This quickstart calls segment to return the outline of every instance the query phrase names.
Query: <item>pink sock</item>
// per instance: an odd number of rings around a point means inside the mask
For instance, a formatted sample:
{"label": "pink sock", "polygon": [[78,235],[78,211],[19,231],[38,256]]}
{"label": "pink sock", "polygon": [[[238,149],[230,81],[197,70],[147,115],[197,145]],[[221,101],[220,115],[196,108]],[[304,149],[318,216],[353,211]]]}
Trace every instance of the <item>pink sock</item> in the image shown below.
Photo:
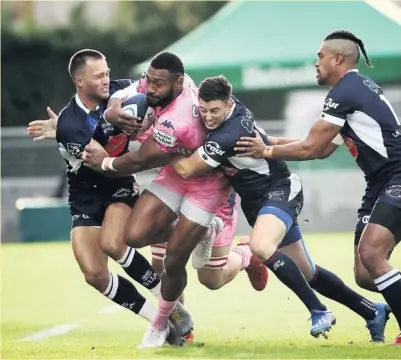
{"label": "pink sock", "polygon": [[158,330],[166,329],[168,325],[168,320],[170,315],[172,311],[178,303],[179,299],[178,299],[174,301],[165,301],[160,294],[158,304],[157,313],[152,322],[152,326]]}
{"label": "pink sock", "polygon": [[242,258],[242,264],[241,269],[244,269],[248,267],[250,263],[250,260],[252,256],[252,253],[250,249],[249,245],[238,245],[238,246],[232,249],[232,251],[234,251],[240,254]]}

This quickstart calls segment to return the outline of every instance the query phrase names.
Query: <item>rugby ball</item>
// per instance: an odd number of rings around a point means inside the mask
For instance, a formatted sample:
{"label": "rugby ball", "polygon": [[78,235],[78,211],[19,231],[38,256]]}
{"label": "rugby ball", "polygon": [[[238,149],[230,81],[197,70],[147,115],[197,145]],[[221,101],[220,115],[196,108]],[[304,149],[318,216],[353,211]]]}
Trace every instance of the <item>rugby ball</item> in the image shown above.
{"label": "rugby ball", "polygon": [[148,106],[147,98],[146,94],[138,93],[127,99],[122,105],[122,111],[129,113],[134,116],[136,116],[142,119],[142,126],[138,133],[139,135],[147,131],[153,124],[155,120],[155,111],[153,107]]}

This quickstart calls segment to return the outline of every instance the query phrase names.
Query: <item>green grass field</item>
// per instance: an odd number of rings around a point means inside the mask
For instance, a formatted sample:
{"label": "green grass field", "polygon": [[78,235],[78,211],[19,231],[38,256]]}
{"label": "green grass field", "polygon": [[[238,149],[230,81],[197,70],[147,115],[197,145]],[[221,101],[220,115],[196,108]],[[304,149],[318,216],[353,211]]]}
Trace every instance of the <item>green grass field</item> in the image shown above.
{"label": "green grass field", "polygon": [[[352,359],[401,359],[401,348],[380,344],[370,344],[368,332],[363,319],[338,304],[325,300],[326,304],[336,313],[337,323],[327,340],[321,338],[317,340],[309,336],[310,324],[307,311],[294,295],[271,276],[266,290],[261,293],[253,291],[244,272],[222,289],[213,292],[203,287],[197,282],[196,273],[189,268],[189,281],[186,293],[186,304],[195,321],[196,343],[179,348],[164,348],[156,350],[138,350],[137,346],[146,328],[146,322],[125,309],[119,310],[108,300],[86,285],[75,262],[69,243],[49,243],[45,244],[15,244],[2,246],[2,297],[1,355],[5,359],[95,359],[99,358],[116,359],[127,358],[142,359],[213,359],[217,358],[244,359]],[[307,236],[310,251],[315,261],[340,275],[345,282],[357,290],[353,278],[353,234],[334,234],[322,236],[313,235]],[[30,335],[63,324],[67,328],[66,333],[36,341],[20,341]],[[393,340],[397,334],[396,322],[393,316],[388,323],[386,334],[388,341]],[[401,254],[398,248],[392,258],[394,265],[401,269]],[[381,300],[380,295],[363,292],[371,300]],[[111,269],[123,273],[116,264],[110,263]],[[152,297],[145,291],[146,296]]]}

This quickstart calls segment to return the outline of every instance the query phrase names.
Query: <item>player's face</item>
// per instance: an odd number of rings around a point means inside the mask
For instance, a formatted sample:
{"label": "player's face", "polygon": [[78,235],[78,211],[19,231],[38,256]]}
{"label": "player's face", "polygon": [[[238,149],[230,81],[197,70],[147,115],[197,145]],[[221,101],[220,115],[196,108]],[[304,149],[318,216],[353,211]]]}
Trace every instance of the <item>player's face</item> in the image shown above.
{"label": "player's face", "polygon": [[101,102],[108,99],[109,95],[110,75],[110,70],[107,63],[106,59],[88,59],[85,65],[82,70],[77,76],[76,85],[81,88],[84,94],[93,100]]}
{"label": "player's face", "polygon": [[233,103],[230,99],[229,101],[215,100],[207,102],[199,98],[199,111],[201,115],[206,128],[209,130],[213,130],[217,128],[228,116],[233,105]]}
{"label": "player's face", "polygon": [[317,72],[317,81],[319,85],[331,85],[331,81],[334,71],[335,73],[335,68],[337,61],[337,54],[334,54],[326,48],[325,43],[323,43],[318,52],[318,56],[315,65]]}
{"label": "player's face", "polygon": [[152,107],[156,107],[159,106],[163,107],[167,105],[182,91],[183,77],[172,74],[167,70],[163,69],[155,69],[150,66],[147,71],[146,76],[146,91],[148,104]]}

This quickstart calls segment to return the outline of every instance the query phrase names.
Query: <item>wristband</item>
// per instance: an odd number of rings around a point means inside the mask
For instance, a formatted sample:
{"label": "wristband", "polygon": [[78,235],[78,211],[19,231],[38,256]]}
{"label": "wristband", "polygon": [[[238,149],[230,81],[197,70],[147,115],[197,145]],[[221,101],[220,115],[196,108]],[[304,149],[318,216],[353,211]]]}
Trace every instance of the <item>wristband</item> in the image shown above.
{"label": "wristband", "polygon": [[113,167],[113,163],[115,159],[114,157],[107,157],[102,161],[101,168],[104,171],[118,171]]}

